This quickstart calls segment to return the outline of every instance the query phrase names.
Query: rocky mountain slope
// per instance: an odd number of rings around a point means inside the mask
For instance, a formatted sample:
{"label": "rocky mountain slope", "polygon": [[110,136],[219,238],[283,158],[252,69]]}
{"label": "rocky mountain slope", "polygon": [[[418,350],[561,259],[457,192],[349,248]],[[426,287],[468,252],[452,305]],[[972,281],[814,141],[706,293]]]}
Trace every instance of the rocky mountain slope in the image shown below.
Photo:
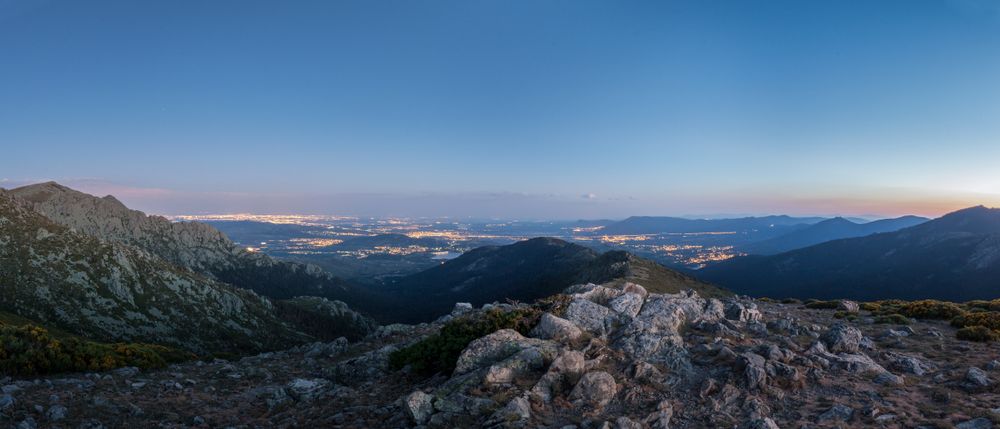
{"label": "rocky mountain slope", "polygon": [[219,351],[250,351],[277,348],[304,341],[308,338],[276,317],[271,302],[251,292],[220,283],[189,271],[176,268],[141,250],[120,243],[103,241],[51,221],[33,210],[29,205],[0,189],[0,285],[0,310],[11,313],[93,339],[108,341],[142,341],[171,345],[198,352]]}
{"label": "rocky mountain slope", "polygon": [[140,211],[130,209],[112,196],[100,198],[71,189],[53,182],[47,182],[18,188],[8,191],[11,195],[28,202],[39,212],[53,221],[82,233],[108,241],[120,243],[140,248],[172,264],[226,283],[251,290],[268,297],[281,299],[304,295],[322,296],[333,299],[341,299],[350,294],[350,286],[345,282],[332,276],[315,266],[275,260],[263,254],[250,252],[234,243],[213,227],[199,222],[172,222],[160,216],[148,216]]}
{"label": "rocky mountain slope", "polygon": [[749,244],[741,247],[742,251],[752,254],[767,255],[775,254],[810,246],[833,240],[865,236],[878,233],[892,232],[926,222],[928,219],[916,216],[906,216],[898,218],[885,219],[864,223],[857,223],[841,217],[826,220],[788,234],[759,242]]}
{"label": "rocky mountain slope", "polygon": [[710,266],[698,272],[699,278],[719,284],[737,292],[758,296],[810,298],[846,298],[864,300],[887,299],[917,299],[928,298],[958,301],[977,299],[992,299],[1000,295],[1000,224],[1000,210],[974,207],[946,215],[940,218],[894,232],[829,242],[772,256],[753,256],[736,258]]}
{"label": "rocky mountain slope", "polygon": [[498,300],[513,300],[529,302],[558,293],[567,286],[578,283],[641,281],[660,292],[674,292],[690,288],[712,296],[724,295],[728,292],[641,258],[619,251],[602,254],[583,246],[552,238],[536,238],[504,246],[489,246],[477,248],[431,269],[405,277],[386,287],[383,298],[374,301],[391,304],[383,309],[372,308],[372,312],[388,322],[415,322],[432,320],[445,313],[457,302],[469,302],[477,305]]}
{"label": "rocky mountain slope", "polygon": [[[557,297],[535,306],[492,303],[479,309],[459,304],[451,314],[431,324],[384,326],[364,341],[352,345],[340,340],[230,361],[181,364],[157,371],[143,372],[128,368],[105,373],[75,374],[37,379],[4,379],[0,419],[13,425],[57,425],[67,427],[242,427],[451,428],[456,427],[553,428],[894,428],[992,428],[1000,413],[1000,351],[995,344],[958,341],[948,323],[907,319],[908,325],[884,325],[852,302],[840,302],[841,312],[739,298],[707,299],[695,293],[655,294],[634,283],[615,288],[591,285],[576,285]],[[418,363],[448,359],[449,370],[425,373]]]}

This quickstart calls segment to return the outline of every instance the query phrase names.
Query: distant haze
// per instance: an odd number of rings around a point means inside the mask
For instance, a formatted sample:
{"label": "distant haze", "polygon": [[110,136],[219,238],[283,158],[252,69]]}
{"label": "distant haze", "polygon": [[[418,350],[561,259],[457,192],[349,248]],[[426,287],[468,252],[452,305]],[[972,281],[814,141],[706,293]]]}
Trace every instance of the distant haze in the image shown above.
{"label": "distant haze", "polygon": [[98,195],[113,194],[132,207],[159,214],[255,212],[564,219],[686,214],[903,215],[935,216],[971,205],[1000,206],[1000,5],[987,0],[895,1],[745,1],[595,2],[591,1],[419,2],[353,1],[263,2],[0,0],[0,188],[51,179]]}

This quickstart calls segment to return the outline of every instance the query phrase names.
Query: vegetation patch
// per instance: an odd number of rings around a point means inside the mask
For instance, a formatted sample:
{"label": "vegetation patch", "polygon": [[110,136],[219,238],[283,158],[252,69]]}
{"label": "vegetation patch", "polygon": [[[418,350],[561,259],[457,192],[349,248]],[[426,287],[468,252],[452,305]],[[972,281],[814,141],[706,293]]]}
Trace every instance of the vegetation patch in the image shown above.
{"label": "vegetation patch", "polygon": [[820,301],[822,300],[808,300],[804,303],[806,308],[815,309],[834,309],[838,308],[840,301],[838,300]]}
{"label": "vegetation patch", "polygon": [[990,342],[995,341],[999,338],[997,332],[984,326],[969,326],[959,329],[956,334],[956,337],[961,340],[981,342]]}
{"label": "vegetation patch", "polygon": [[981,326],[996,331],[1000,331],[1000,313],[996,312],[969,312],[952,319],[951,324],[956,327],[960,328],[972,326]]}
{"label": "vegetation patch", "polygon": [[887,324],[906,325],[910,323],[910,321],[907,317],[897,313],[892,313],[875,317],[874,322],[880,324]]}
{"label": "vegetation patch", "polygon": [[56,338],[44,328],[29,324],[20,326],[0,325],[0,373],[25,376],[64,372],[101,371],[127,366],[134,366],[146,369],[163,367],[170,363],[194,359],[194,355],[164,346],[148,344],[128,343],[99,343],[74,337],[64,338]]}
{"label": "vegetation patch", "polygon": [[525,335],[537,324],[542,312],[539,308],[530,307],[507,311],[495,309],[480,313],[459,317],[446,323],[437,334],[432,335],[421,341],[392,353],[389,358],[390,368],[397,370],[409,365],[415,373],[426,376],[438,373],[450,374],[454,369],[460,354],[472,341],[502,329],[513,329]]}

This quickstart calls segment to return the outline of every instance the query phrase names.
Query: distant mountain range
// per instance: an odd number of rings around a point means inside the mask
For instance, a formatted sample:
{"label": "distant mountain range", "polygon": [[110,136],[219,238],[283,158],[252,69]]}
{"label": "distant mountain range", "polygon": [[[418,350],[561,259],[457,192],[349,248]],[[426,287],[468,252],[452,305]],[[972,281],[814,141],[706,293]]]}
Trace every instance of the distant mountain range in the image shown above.
{"label": "distant mountain range", "polygon": [[993,299],[1000,296],[1000,211],[979,206],[958,211],[933,220],[893,232],[832,241],[771,256],[751,256],[736,258],[710,266],[698,272],[698,277],[724,286],[737,292],[757,296],[811,298],[894,299],[911,299],[930,298],[961,301],[975,299]]}
{"label": "distant mountain range", "polygon": [[792,217],[784,215],[753,217],[726,219],[692,219],[673,217],[633,216],[606,226],[599,231],[604,234],[621,235],[650,234],[677,233],[721,232],[767,231],[772,230],[786,232],[791,228],[802,227],[820,222],[826,219],[819,217]]}
{"label": "distant mountain range", "polygon": [[840,217],[825,220],[771,239],[752,243],[741,247],[742,251],[752,254],[769,255],[806,247],[832,240],[865,236],[877,233],[890,232],[920,224],[927,221],[927,218],[915,216],[905,216],[899,218],[879,220],[865,223],[859,223]]}
{"label": "distant mountain range", "polygon": [[5,286],[0,294],[0,310],[75,334],[104,341],[142,341],[169,345],[200,353],[223,352],[249,352],[280,348],[334,334],[360,338],[374,328],[374,322],[333,301],[303,303],[268,300],[292,298],[300,295],[345,294],[349,288],[316,267],[274,260],[259,253],[247,252],[210,226],[194,222],[176,223],[129,209],[112,197],[97,198],[51,182],[0,192],[0,244],[0,282]]}
{"label": "distant mountain range", "polygon": [[651,291],[666,292],[677,292],[684,289],[694,289],[707,296],[724,296],[728,292],[657,264],[620,251],[601,254],[583,246],[552,238],[536,238],[504,246],[489,246],[473,249],[459,257],[422,272],[405,277],[390,285],[382,293],[388,297],[378,301],[382,308],[370,308],[381,320],[400,322],[427,321],[448,312],[456,302],[470,302],[475,305],[508,299],[528,302],[555,294],[573,284],[637,281]]}

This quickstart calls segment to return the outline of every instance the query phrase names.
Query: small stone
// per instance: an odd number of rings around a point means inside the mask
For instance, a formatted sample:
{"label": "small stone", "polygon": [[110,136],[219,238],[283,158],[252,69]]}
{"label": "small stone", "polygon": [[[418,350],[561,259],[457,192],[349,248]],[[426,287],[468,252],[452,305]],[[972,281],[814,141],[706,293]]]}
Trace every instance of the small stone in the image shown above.
{"label": "small stone", "polygon": [[15,405],[16,401],[14,397],[8,394],[0,395],[0,411],[11,407]]}
{"label": "small stone", "polygon": [[845,422],[850,420],[854,412],[853,408],[840,404],[836,404],[830,408],[830,409],[818,416],[817,420],[818,422],[841,421]]}
{"label": "small stone", "polygon": [[1000,360],[993,360],[988,363],[987,363],[985,367],[987,370],[991,370],[991,371],[1000,369]]}
{"label": "small stone", "polygon": [[992,421],[986,418],[978,418],[970,420],[955,425],[955,429],[991,429],[994,427]]}
{"label": "small stone", "polygon": [[432,396],[421,391],[415,391],[406,397],[404,401],[404,408],[408,416],[418,425],[426,423],[434,411]]}
{"label": "small stone", "polygon": [[884,385],[895,386],[902,386],[905,382],[903,377],[898,376],[889,372],[884,372],[876,376],[873,381],[878,384]]}
{"label": "small stone", "polygon": [[529,419],[531,415],[531,407],[527,399],[523,397],[517,397],[508,402],[508,404],[492,415],[491,419],[492,421],[503,422],[509,422]]}
{"label": "small stone", "polygon": [[583,376],[571,392],[570,397],[573,400],[596,405],[602,407],[608,403],[614,397],[618,390],[617,384],[612,376],[606,372],[598,371],[588,373]]}
{"label": "small stone", "polygon": [[988,376],[984,370],[975,367],[971,367],[967,372],[965,377],[965,381],[971,385],[977,387],[985,387],[990,385],[991,383]]}
{"label": "small stone", "polygon": [[45,416],[51,421],[58,421],[62,420],[67,417],[68,411],[65,406],[59,405],[58,404],[50,407]]}
{"label": "small stone", "polygon": [[18,423],[15,427],[17,429],[37,429],[37,424],[33,417],[28,417]]}
{"label": "small stone", "polygon": [[858,303],[853,301],[847,300],[842,300],[838,303],[837,310],[842,311],[849,313],[857,313],[860,311],[860,307]]}
{"label": "small stone", "polygon": [[206,424],[206,420],[203,417],[199,416],[195,416],[192,420],[192,424],[196,426],[201,426]]}
{"label": "small stone", "polygon": [[740,429],[779,429],[778,425],[769,417],[766,417],[762,419],[757,419],[748,421],[739,426]]}

